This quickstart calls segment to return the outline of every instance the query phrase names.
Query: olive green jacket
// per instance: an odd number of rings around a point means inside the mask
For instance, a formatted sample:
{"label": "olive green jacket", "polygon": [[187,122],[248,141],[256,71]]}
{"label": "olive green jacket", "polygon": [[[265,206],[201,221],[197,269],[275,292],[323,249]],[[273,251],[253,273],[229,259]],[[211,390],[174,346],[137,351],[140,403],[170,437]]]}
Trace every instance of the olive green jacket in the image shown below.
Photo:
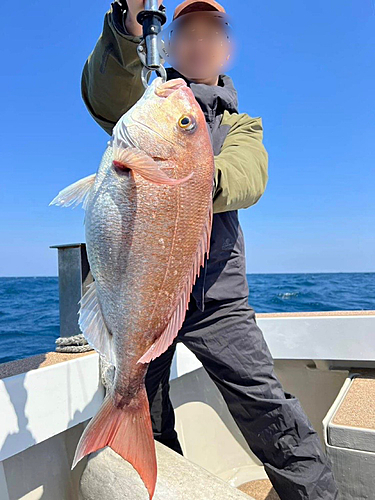
{"label": "olive green jacket", "polygon": [[[119,30],[114,21],[113,11],[120,7],[114,1],[104,17],[103,30],[93,50],[88,57],[83,69],[81,83],[82,98],[88,110],[96,122],[110,135],[114,126],[123,114],[129,110],[144,93],[144,88],[140,77],[142,66],[136,51],[137,44],[141,41],[140,37],[125,34]],[[257,202],[264,192],[268,181],[268,155],[263,144],[263,132],[261,117],[251,117],[245,113],[230,113],[225,109],[222,118],[222,125],[230,125],[230,129],[223,144],[220,154],[215,157],[215,192],[213,198],[213,212],[217,213],[249,207]]]}

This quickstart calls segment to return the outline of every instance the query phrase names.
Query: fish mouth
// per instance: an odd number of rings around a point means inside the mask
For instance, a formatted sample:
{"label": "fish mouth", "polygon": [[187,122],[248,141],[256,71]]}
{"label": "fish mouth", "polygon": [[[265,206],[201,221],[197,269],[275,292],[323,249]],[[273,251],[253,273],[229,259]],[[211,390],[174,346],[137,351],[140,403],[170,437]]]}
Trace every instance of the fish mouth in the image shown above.
{"label": "fish mouth", "polygon": [[155,88],[154,92],[158,97],[167,98],[174,93],[182,88],[187,87],[187,83],[181,78],[174,79],[164,82],[160,79],[155,79]]}

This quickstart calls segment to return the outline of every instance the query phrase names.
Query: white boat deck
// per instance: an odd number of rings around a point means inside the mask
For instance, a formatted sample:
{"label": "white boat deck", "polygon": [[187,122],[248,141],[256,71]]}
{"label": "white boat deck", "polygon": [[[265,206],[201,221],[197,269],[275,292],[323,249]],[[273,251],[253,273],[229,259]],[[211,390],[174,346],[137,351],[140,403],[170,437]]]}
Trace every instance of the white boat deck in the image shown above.
{"label": "white boat deck", "polygon": [[[0,365],[0,500],[26,499],[72,500],[71,492],[76,490],[85,462],[70,472],[71,457],[85,424],[97,411],[104,395],[104,389],[99,380],[99,358],[95,350],[81,354],[47,353]],[[375,329],[375,311],[337,311],[320,313],[257,314],[257,321],[263,332],[275,361],[275,369],[285,388],[299,397],[306,412],[323,440],[322,421],[334,401],[349,373],[354,371],[366,376],[362,379],[356,379],[333,420],[337,427],[344,426],[375,429],[375,345],[373,341]],[[261,464],[251,453],[231,418],[198,360],[182,344],[178,344],[171,375],[171,398],[176,411],[176,428],[180,436],[185,456],[235,486],[250,494],[257,500],[273,500],[271,486]],[[192,387],[192,393],[197,394],[203,382],[207,399],[186,401],[186,387]],[[216,438],[204,443],[204,451],[192,436],[200,434]],[[47,469],[50,462],[53,473]]]}

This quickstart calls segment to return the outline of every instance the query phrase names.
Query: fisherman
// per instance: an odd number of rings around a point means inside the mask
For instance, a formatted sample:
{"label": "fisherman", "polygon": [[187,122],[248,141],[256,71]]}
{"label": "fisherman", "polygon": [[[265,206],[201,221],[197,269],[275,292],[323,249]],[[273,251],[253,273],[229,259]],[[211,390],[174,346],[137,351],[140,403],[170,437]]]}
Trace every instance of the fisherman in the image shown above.
{"label": "fisherman", "polygon": [[[244,236],[238,218],[238,210],[253,206],[264,193],[268,179],[268,155],[263,144],[262,119],[238,111],[237,93],[231,78],[220,71],[224,58],[222,42],[225,30],[219,19],[203,23],[202,13],[207,11],[225,13],[223,6],[213,0],[184,0],[174,11],[173,20],[183,21],[173,35],[177,58],[174,66],[167,68],[167,79],[184,78],[204,112],[211,135],[215,159],[215,183],[213,193],[213,224],[210,245],[210,255],[194,285],[184,323],[170,347],[162,355],[150,362],[145,381],[150,407],[154,438],[183,455],[175,428],[175,415],[169,396],[169,381],[171,365],[177,342],[182,342],[195,354],[222,394],[234,419],[251,449],[261,462],[276,491],[282,500],[337,500],[338,492],[328,458],[322,448],[319,438],[296,396],[284,390],[274,371],[274,362],[262,332],[257,325],[254,309],[248,303],[249,290],[246,275]],[[132,107],[143,94],[144,88],[141,79],[142,64],[137,54],[137,46],[142,40],[142,26],[136,21],[137,14],[144,9],[144,0],[114,0],[104,18],[103,31],[85,65],[82,74],[82,95],[85,105],[96,122],[110,135],[119,118]],[[159,0],[159,9],[165,9]]]}

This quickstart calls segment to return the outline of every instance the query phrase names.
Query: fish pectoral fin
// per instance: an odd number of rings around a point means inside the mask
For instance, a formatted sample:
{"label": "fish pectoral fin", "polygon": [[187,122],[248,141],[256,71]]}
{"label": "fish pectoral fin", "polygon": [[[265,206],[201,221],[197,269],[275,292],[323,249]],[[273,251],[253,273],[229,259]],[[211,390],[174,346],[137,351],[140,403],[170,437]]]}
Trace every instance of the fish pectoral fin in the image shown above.
{"label": "fish pectoral fin", "polygon": [[114,153],[113,161],[115,165],[126,167],[141,175],[145,179],[158,184],[177,185],[187,181],[192,177],[193,172],[183,178],[179,179],[170,178],[159,166],[155,160],[140,149],[131,147],[125,148],[117,148]]}
{"label": "fish pectoral fin", "polygon": [[106,358],[112,365],[116,366],[115,353],[113,343],[113,336],[108,330],[105,323],[98,300],[96,289],[96,282],[94,281],[89,284],[85,293],[79,302],[80,306],[78,323],[81,330],[88,343],[98,352]]}
{"label": "fish pectoral fin", "polygon": [[201,267],[205,262],[205,253],[209,258],[211,228],[212,230],[213,212],[212,198],[211,197],[206,223],[203,229],[191,270],[181,294],[179,298],[177,306],[167,326],[160,336],[155,341],[147,351],[138,359],[137,363],[148,363],[159,356],[168,349],[177,335],[182,325],[186,315],[186,311],[190,300],[190,295],[197,276],[199,276]]}
{"label": "fish pectoral fin", "polygon": [[83,208],[86,209],[86,205],[89,193],[91,189],[95,182],[96,174],[91,174],[68,186],[58,193],[58,194],[48,205],[56,205],[66,207],[71,205],[75,203],[74,207],[83,201]]}

